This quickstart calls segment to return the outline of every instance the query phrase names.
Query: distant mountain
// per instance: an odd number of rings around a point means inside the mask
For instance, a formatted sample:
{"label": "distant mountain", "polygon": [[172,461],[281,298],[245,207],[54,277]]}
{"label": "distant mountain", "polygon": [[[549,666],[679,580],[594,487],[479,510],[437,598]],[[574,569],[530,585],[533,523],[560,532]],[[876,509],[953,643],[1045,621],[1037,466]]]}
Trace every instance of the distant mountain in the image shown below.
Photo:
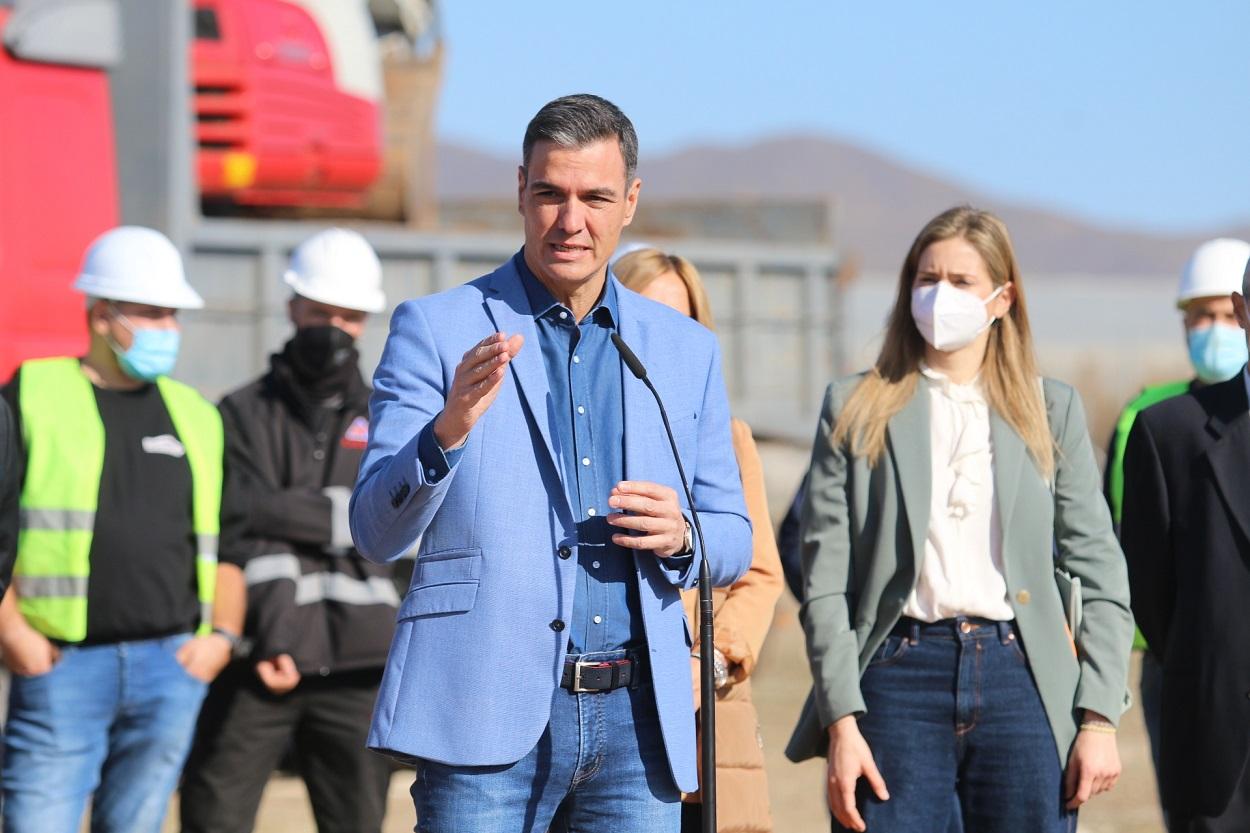
{"label": "distant mountain", "polygon": [[[639,161],[645,199],[684,200],[719,198],[831,198],[837,201],[837,234],[840,247],[857,255],[867,271],[896,271],[914,235],[929,218],[949,206],[965,202],[995,211],[1009,224],[1025,272],[1152,276],[1176,274],[1194,247],[1204,239],[1217,236],[1250,237],[1250,226],[1237,229],[1212,229],[1207,234],[1170,236],[1101,226],[1032,207],[989,198],[956,183],[916,171],[865,149],[822,136],[775,137],[744,146],[703,145]],[[511,198],[517,161],[452,144],[440,144],[438,151],[439,195],[445,199]]]}

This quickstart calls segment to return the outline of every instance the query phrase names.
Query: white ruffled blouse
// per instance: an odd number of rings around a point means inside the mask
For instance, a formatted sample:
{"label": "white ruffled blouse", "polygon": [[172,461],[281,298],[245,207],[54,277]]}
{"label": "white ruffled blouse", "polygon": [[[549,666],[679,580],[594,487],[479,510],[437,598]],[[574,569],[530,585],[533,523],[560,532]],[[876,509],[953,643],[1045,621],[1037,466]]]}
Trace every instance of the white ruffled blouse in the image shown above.
{"label": "white ruffled blouse", "polygon": [[1002,554],[1002,535],[994,491],[989,409],[977,378],[967,384],[954,384],[944,375],[922,364],[922,383],[929,395],[932,485],[929,524],[917,582],[906,603],[902,614],[927,622],[963,615],[1006,621],[1015,618],[1008,600]]}

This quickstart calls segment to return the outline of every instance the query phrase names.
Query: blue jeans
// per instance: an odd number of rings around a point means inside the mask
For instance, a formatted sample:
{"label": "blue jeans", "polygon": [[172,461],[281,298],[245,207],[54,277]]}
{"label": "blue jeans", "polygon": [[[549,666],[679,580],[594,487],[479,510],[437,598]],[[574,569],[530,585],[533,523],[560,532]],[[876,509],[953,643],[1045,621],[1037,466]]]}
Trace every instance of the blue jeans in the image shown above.
{"label": "blue jeans", "polygon": [[61,649],[61,658],[49,673],[34,677],[13,676],[2,773],[4,830],[8,833],[78,833],[88,799],[93,795],[91,829],[95,833],[158,833],[187,753],[206,685],[188,675],[175,658],[176,651],[191,637],[185,634],[160,639]]}
{"label": "blue jeans", "polygon": [[1012,624],[961,617],[927,625],[905,619],[876,651],[860,681],[868,712],[858,722],[890,793],[889,801],[878,801],[862,781],[856,799],[870,833],[909,833],[947,830],[955,794],[967,833],[1070,833],[1076,829],[1076,814],[1063,809],[1062,763],[1020,640]]}
{"label": "blue jeans", "polygon": [[[550,722],[532,752],[514,764],[498,766],[455,766],[421,760],[412,789],[420,833],[592,833],[624,829],[636,833],[677,833],[680,825],[680,794],[673,781],[660,729],[652,686],[645,682],[636,689],[622,688],[610,692],[573,694],[562,688],[555,689]],[[624,652],[584,654],[583,658],[609,660],[622,657]]]}

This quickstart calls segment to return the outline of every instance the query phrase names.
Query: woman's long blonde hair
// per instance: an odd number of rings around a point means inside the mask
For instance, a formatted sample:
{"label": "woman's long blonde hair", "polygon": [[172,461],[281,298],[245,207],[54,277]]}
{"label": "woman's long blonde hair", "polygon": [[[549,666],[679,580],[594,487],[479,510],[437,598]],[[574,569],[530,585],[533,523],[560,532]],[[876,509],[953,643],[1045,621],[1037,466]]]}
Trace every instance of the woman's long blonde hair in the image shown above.
{"label": "woman's long blonde hair", "polygon": [[691,317],[709,329],[715,329],[710,302],[698,271],[690,261],[679,255],[668,254],[658,249],[648,248],[634,251],[621,257],[612,267],[612,271],[626,288],[641,293],[658,277],[668,271],[674,272],[685,286],[691,307]]}
{"label": "woman's long blonde hair", "polygon": [[1054,446],[1043,401],[1020,273],[1006,226],[993,214],[963,205],[943,212],[928,223],[914,240],[900,272],[895,303],[889,318],[883,346],[875,365],[855,388],[838,417],[831,440],[838,447],[848,443],[852,454],[877,465],[885,450],[887,422],[908,403],[915,393],[926,345],[911,315],[911,298],[920,256],[933,243],[954,238],[964,238],[983,258],[995,288],[1011,283],[1016,295],[1007,315],[992,326],[980,378],[989,407],[1008,423],[1023,440],[1043,477],[1049,478],[1054,470]]}

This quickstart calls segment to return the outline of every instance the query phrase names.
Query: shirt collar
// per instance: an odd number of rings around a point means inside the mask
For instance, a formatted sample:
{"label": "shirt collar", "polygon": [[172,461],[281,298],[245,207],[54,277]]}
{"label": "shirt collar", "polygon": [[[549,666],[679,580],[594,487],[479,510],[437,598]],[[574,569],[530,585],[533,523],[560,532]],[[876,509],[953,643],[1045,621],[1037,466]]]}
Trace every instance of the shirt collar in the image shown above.
{"label": "shirt collar", "polygon": [[[531,313],[535,319],[545,318],[556,315],[561,311],[571,313],[569,309],[555,300],[548,289],[535,277],[525,261],[523,249],[514,256],[514,264],[521,279],[530,305]],[[604,326],[615,327],[615,322],[619,320],[617,305],[617,294],[614,278],[609,270],[603,291],[588,317]]]}
{"label": "shirt collar", "polygon": [[920,373],[932,384],[949,397],[958,401],[979,401],[983,400],[981,381],[979,372],[970,382],[963,384],[958,384],[953,382],[944,374],[930,367],[922,360],[919,364]]}

